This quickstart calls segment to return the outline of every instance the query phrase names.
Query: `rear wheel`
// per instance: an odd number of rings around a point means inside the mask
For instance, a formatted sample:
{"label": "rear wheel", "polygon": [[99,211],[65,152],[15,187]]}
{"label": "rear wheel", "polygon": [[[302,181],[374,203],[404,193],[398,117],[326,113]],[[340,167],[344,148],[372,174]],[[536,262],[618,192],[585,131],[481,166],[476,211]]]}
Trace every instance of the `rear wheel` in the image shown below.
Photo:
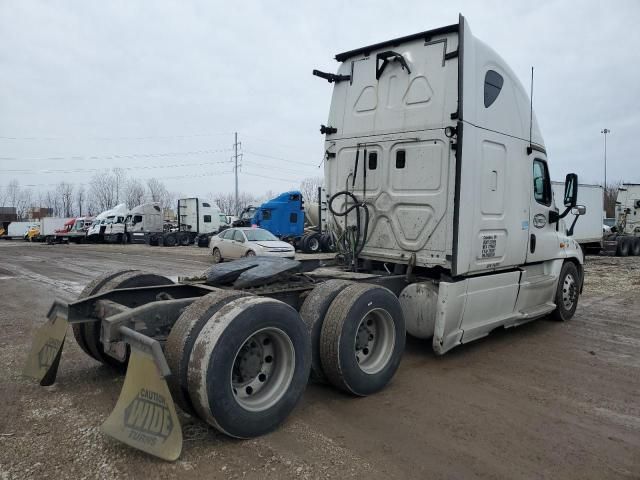
{"label": "rear wheel", "polygon": [[195,409],[203,420],[230,436],[238,438],[250,438],[268,433],[278,427],[288,416],[300,399],[308,379],[310,364],[310,341],[304,324],[295,310],[282,302],[270,298],[246,297],[231,301],[217,311],[204,326],[195,342],[189,363],[188,376],[188,392]]}
{"label": "rear wheel", "polygon": [[364,396],[377,392],[386,386],[398,368],[405,345],[406,333],[404,318],[399,301],[391,291],[383,287],[369,284],[354,284],[342,290],[331,304],[326,314],[321,332],[320,351],[323,372],[334,386],[355,395]]}
{"label": "rear wheel", "polygon": [[220,250],[217,247],[212,250],[213,263],[217,264],[218,263],[222,262],[223,258],[222,258]]}
{"label": "rear wheel", "polygon": [[188,234],[186,233],[184,233],[179,236],[179,244],[182,246],[188,246],[190,243],[190,239]]}
{"label": "rear wheel", "polygon": [[195,413],[188,391],[188,365],[195,342],[200,332],[209,319],[223,306],[227,303],[238,298],[250,295],[244,292],[229,290],[221,290],[206,295],[198,299],[188,306],[173,326],[165,344],[165,354],[169,368],[173,374],[168,377],[167,381],[173,397],[182,409],[191,414]]}
{"label": "rear wheel", "polygon": [[326,380],[322,367],[320,355],[320,340],[322,327],[326,313],[336,296],[348,286],[353,283],[349,281],[333,279],[322,283],[313,289],[305,299],[300,310],[300,314],[308,329],[310,335],[312,351],[312,356],[311,375],[314,380],[321,381]]}
{"label": "rear wheel", "polygon": [[177,245],[178,241],[178,240],[175,234],[169,234],[164,237],[163,245],[165,246],[172,247]]}
{"label": "rear wheel", "polygon": [[629,255],[629,251],[630,247],[629,242],[628,242],[626,237],[618,237],[617,240],[616,256],[620,256],[625,257]]}
{"label": "rear wheel", "polygon": [[561,321],[567,321],[571,319],[575,313],[577,307],[581,281],[578,270],[574,263],[569,261],[564,264],[561,271],[555,298],[556,308],[552,313],[552,317],[556,320]]}
{"label": "rear wheel", "polygon": [[[79,296],[80,299],[119,288],[128,288],[158,285],[170,285],[174,283],[164,276],[133,270],[126,270],[105,274],[95,279],[86,286]],[[118,360],[107,354],[100,339],[101,327],[101,322],[96,321],[79,324],[72,324],[74,336],[80,347],[90,356],[102,363],[122,370],[126,369],[128,358],[123,361]]]}
{"label": "rear wheel", "polygon": [[245,255],[247,257],[252,257],[256,256],[256,253],[252,250],[248,250]]}
{"label": "rear wheel", "polygon": [[310,234],[307,238],[305,248],[305,253],[316,253],[320,252],[321,248],[320,241],[320,235],[316,233]]}

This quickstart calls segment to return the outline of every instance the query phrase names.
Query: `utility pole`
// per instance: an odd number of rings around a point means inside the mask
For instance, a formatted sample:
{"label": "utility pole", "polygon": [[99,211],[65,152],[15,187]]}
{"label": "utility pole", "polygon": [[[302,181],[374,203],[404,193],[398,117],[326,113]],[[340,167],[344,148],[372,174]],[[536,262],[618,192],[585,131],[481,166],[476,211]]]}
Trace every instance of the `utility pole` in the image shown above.
{"label": "utility pole", "polygon": [[243,155],[238,153],[238,147],[242,145],[238,141],[238,134],[236,131],[234,134],[234,155],[235,165],[234,169],[235,175],[235,215],[239,215],[239,208],[238,187],[238,159]]}
{"label": "utility pole", "polygon": [[605,127],[601,132],[604,136],[604,204],[605,202],[604,208],[606,212],[607,206],[607,135],[611,131]]}

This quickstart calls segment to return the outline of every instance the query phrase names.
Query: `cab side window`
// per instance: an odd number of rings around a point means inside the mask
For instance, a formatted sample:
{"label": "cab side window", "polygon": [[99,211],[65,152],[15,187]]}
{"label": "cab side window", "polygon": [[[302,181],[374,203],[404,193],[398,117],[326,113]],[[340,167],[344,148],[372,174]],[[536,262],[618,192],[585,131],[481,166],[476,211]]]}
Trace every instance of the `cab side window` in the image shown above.
{"label": "cab side window", "polygon": [[551,183],[546,162],[536,159],[533,163],[533,187],[534,197],[537,202],[544,205],[549,206],[551,205],[551,199],[552,195],[551,190]]}

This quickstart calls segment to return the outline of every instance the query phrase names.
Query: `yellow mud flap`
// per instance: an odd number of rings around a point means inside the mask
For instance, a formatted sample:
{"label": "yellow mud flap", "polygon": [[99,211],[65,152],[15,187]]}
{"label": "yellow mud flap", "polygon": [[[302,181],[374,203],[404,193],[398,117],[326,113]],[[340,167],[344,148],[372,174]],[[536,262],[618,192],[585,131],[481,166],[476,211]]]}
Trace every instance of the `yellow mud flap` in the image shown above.
{"label": "yellow mud flap", "polygon": [[55,301],[48,314],[48,321],[37,330],[35,334],[30,352],[26,360],[22,375],[35,379],[43,386],[47,386],[53,384],[55,380],[65,338],[68,326],[66,305],[59,301]]}
{"label": "yellow mud flap", "polygon": [[166,460],[173,461],[179,457],[182,449],[182,431],[165,377],[170,373],[160,346],[158,342],[126,327],[120,327],[120,331],[132,348],[124,384],[115,408],[102,426],[104,433],[132,447]]}

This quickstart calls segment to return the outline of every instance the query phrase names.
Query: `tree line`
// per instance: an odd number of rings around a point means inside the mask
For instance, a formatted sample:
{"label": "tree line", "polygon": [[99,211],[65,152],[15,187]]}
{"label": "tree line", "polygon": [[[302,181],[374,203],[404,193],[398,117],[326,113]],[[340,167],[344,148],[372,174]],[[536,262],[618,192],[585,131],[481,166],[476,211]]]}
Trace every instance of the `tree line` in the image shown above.
{"label": "tree line", "polygon": [[[94,216],[101,212],[108,210],[121,203],[125,203],[128,209],[146,202],[159,202],[162,208],[175,210],[178,198],[186,197],[178,192],[171,192],[161,180],[151,178],[144,181],[127,175],[124,169],[115,168],[111,170],[94,174],[87,184],[78,184],[62,181],[48,189],[36,190],[32,187],[23,187],[14,179],[4,186],[0,186],[0,207],[15,207],[19,219],[28,219],[31,208],[49,208],[53,217]],[[249,205],[257,205],[278,195],[274,191],[270,190],[260,195],[250,192],[239,192],[237,206],[234,193],[211,192],[206,199],[215,202],[222,212],[236,216]],[[312,202],[316,201],[318,186],[322,185],[322,177],[312,177],[302,180],[300,187],[304,198]]]}

